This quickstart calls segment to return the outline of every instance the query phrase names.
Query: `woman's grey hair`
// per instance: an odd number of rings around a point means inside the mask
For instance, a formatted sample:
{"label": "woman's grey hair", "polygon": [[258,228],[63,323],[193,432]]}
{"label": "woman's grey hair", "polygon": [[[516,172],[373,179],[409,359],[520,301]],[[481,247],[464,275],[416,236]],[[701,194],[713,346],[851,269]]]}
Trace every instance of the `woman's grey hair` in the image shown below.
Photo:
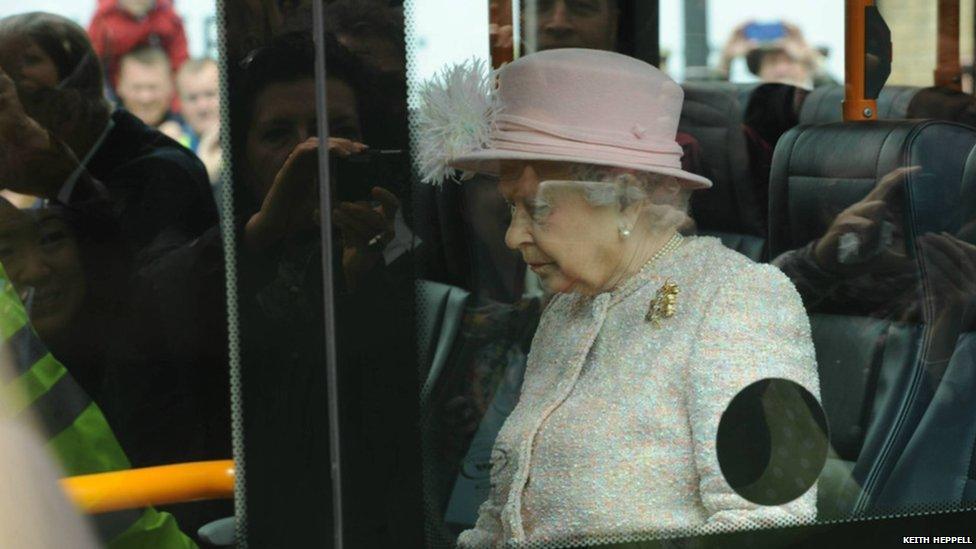
{"label": "woman's grey hair", "polygon": [[[535,201],[536,216],[543,217],[548,214],[551,207],[550,198],[551,192],[558,189],[575,190],[582,193],[589,204],[596,207],[616,205],[622,210],[638,202],[650,200],[656,189],[663,186],[678,185],[677,178],[667,175],[627,170],[623,171],[619,168],[582,164],[576,164],[571,167],[571,182],[544,182],[540,188]],[[664,193],[668,198],[666,202],[655,196],[654,202],[648,202],[650,228],[656,230],[677,227],[687,220],[691,190],[682,187],[675,193]]]}

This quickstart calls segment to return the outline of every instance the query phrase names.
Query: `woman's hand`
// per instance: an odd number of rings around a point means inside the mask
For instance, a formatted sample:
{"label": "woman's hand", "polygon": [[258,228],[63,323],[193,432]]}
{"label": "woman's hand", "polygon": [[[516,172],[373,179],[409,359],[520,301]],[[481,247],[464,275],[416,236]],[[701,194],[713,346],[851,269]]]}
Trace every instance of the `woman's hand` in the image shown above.
{"label": "woman's hand", "polygon": [[340,231],[343,249],[343,268],[349,289],[354,290],[361,276],[373,268],[382,257],[383,248],[395,237],[394,221],[400,202],[394,194],[380,187],[373,187],[370,194],[380,204],[372,208],[367,202],[341,202],[333,212],[334,222]]}
{"label": "woman's hand", "polygon": [[[278,172],[272,185],[265,197],[260,210],[249,219],[245,228],[244,243],[252,252],[261,253],[288,236],[314,226],[318,220],[318,156],[319,138],[311,137],[294,148]],[[344,157],[361,152],[368,146],[343,138],[329,138],[329,152]]]}
{"label": "woman's hand", "polygon": [[811,62],[816,52],[807,43],[800,29],[796,26],[792,24],[784,22],[785,36],[777,42],[789,55],[795,59],[805,62]]}
{"label": "woman's hand", "polygon": [[918,168],[900,168],[885,176],[877,186],[863,199],[840,213],[814,247],[814,259],[823,270],[845,276],[888,273],[905,269],[910,262],[905,252],[901,214],[901,193],[906,176]]}
{"label": "woman's hand", "polygon": [[746,37],[745,30],[754,21],[748,21],[737,26],[724,46],[721,55],[717,70],[726,77],[728,77],[731,64],[735,58],[743,56],[750,51],[758,47],[757,42]]}
{"label": "woman's hand", "polygon": [[0,68],[0,151],[0,169],[4,174],[4,187],[18,193],[49,197],[55,196],[59,190],[61,181],[49,178],[32,177],[26,168],[24,160],[52,147],[46,130],[26,113],[20,100],[15,82]]}

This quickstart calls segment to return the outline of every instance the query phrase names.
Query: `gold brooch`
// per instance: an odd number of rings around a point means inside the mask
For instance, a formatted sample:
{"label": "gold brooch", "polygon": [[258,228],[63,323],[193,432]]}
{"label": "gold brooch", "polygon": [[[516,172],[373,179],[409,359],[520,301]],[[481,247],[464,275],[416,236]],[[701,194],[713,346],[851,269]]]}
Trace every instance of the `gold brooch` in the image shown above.
{"label": "gold brooch", "polygon": [[652,322],[654,328],[659,328],[661,324],[662,319],[673,317],[676,311],[676,300],[680,290],[675,283],[668,279],[661,288],[658,289],[655,296],[650,305],[644,320]]}

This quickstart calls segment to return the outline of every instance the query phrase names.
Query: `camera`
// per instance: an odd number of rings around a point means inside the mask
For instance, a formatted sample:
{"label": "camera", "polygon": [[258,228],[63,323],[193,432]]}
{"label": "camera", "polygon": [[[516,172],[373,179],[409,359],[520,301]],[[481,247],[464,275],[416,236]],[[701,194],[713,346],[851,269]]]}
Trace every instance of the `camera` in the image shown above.
{"label": "camera", "polygon": [[346,157],[333,157],[330,162],[330,185],[332,189],[334,202],[346,202],[373,201],[370,192],[373,187],[381,187],[398,196],[402,196],[402,190],[409,177],[410,171],[409,159],[403,150],[385,149],[381,150],[370,150]]}

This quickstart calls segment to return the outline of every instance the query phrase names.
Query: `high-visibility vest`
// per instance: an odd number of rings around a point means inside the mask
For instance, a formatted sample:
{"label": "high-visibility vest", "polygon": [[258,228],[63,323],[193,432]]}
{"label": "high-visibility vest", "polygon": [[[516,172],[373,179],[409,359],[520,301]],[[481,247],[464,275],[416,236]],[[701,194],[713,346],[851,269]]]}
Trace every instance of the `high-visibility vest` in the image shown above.
{"label": "high-visibility vest", "polygon": [[[6,404],[0,413],[9,414],[16,419],[38,419],[46,430],[47,446],[66,474],[70,476],[129,469],[131,465],[101,411],[61,363],[51,355],[29,324],[26,312],[4,269],[0,264],[0,344],[12,355],[14,372],[10,378],[0,378],[0,389]],[[108,541],[108,549],[164,548],[196,548],[196,544],[181,531],[172,515],[147,508],[92,515],[92,520],[101,538]]]}

